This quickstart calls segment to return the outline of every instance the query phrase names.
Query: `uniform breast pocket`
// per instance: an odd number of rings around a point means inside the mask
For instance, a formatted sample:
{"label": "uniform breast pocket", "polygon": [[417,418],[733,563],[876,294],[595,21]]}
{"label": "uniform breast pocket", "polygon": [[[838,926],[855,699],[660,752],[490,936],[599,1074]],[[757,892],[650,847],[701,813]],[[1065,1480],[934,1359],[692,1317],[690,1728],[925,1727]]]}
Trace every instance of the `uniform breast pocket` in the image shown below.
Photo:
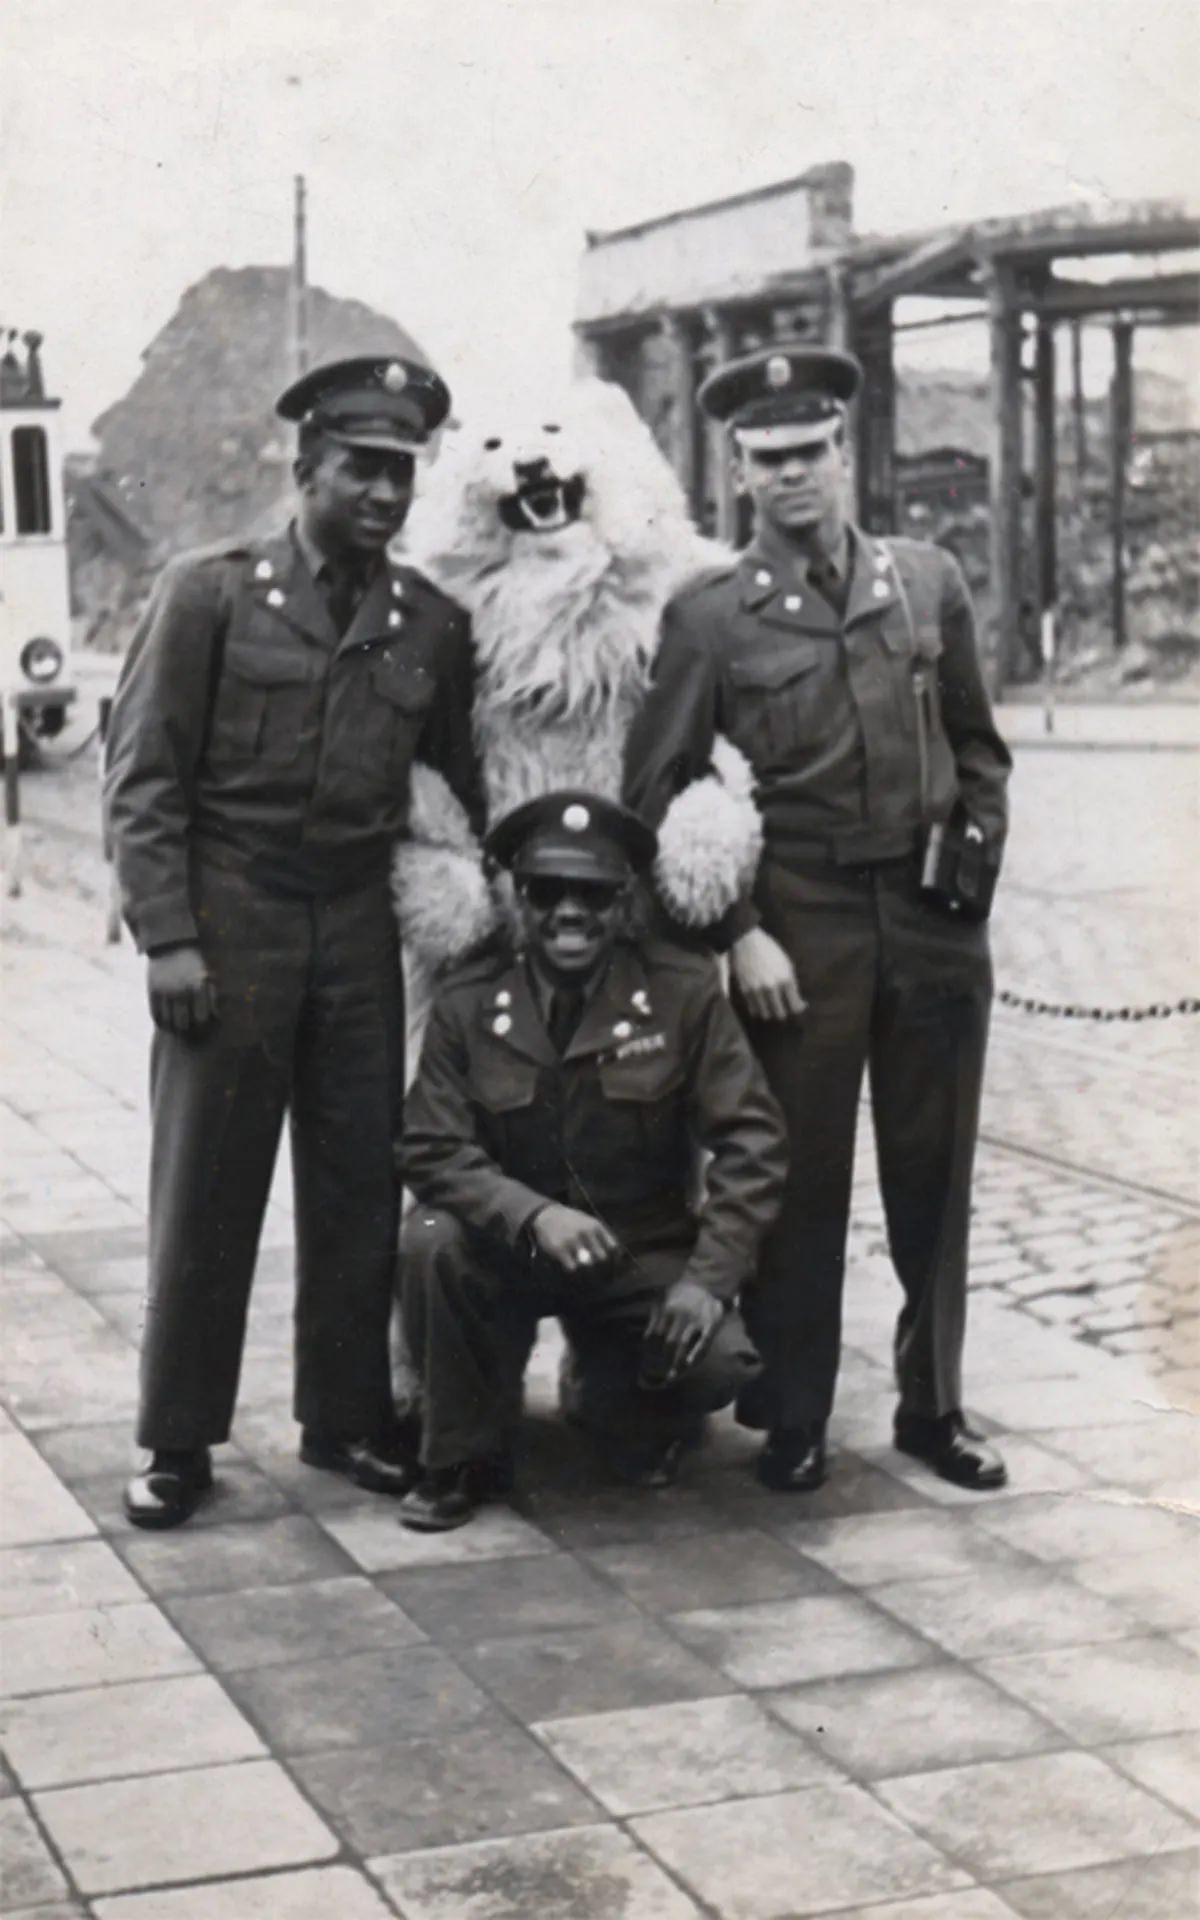
{"label": "uniform breast pocket", "polygon": [[544,1187],[548,1178],[548,1162],[552,1159],[551,1144],[557,1135],[545,1102],[538,1099],[538,1069],[533,1062],[520,1059],[487,1043],[474,1053],[469,1064],[469,1083],[478,1136],[486,1151],[509,1175],[536,1187]]}
{"label": "uniform breast pocket", "polygon": [[598,1129],[612,1134],[611,1146],[619,1154],[641,1155],[641,1171],[648,1184],[679,1179],[690,1161],[688,1141],[684,1071],[680,1060],[665,1055],[645,1054],[602,1061],[599,1071],[604,1106]]}
{"label": "uniform breast pocket", "polygon": [[310,699],[311,673],[304,655],[279,647],[247,647],[230,652],[223,664],[214,709],[209,758],[227,763],[254,761],[265,765],[284,766],[295,760],[299,751]]}
{"label": "uniform breast pocket", "polygon": [[363,743],[382,754],[388,776],[404,778],[414,756],[427,713],[434,700],[437,683],[433,673],[418,662],[407,661],[386,653],[373,663],[369,679]]}
{"label": "uniform breast pocket", "polygon": [[756,653],[730,663],[726,670],[728,693],[726,731],[759,772],[792,761],[797,754],[818,743],[822,734],[823,689],[827,675],[826,651],[820,642],[795,642],[784,651]]}

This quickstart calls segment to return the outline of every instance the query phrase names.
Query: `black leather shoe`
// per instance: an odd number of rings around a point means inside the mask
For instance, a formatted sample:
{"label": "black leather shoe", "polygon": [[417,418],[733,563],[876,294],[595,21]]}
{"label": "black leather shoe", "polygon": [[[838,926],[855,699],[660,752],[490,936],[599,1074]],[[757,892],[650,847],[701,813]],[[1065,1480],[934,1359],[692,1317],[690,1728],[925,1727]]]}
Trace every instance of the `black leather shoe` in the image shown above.
{"label": "black leather shoe", "polygon": [[954,1412],[936,1420],[901,1414],[895,1419],[894,1438],[897,1450],[928,1463],[939,1476],[956,1485],[974,1491],[997,1490],[1007,1483],[1007,1469],[999,1451],[968,1426],[962,1412]]}
{"label": "black leather shoe", "polygon": [[364,1490],[401,1498],[410,1490],[419,1475],[419,1467],[413,1452],[402,1441],[374,1442],[363,1439],[334,1439],[306,1429],[302,1432],[299,1458],[306,1465],[342,1475]]}
{"label": "black leather shoe", "polygon": [[773,1430],[768,1435],[766,1444],[756,1463],[756,1473],[760,1482],[770,1490],[788,1492],[811,1492],[823,1485],[829,1475],[824,1424],[814,1424],[803,1428]]}
{"label": "black leather shoe", "polygon": [[131,1478],[124,1489],[123,1504],[127,1518],[136,1526],[149,1529],[165,1529],[181,1525],[189,1519],[213,1485],[210,1456],[207,1449],[190,1450],[155,1450],[148,1467]]}
{"label": "black leather shoe", "polygon": [[472,1519],[479,1507],[510,1492],[513,1485],[513,1469],[508,1457],[498,1456],[490,1459],[464,1462],[445,1468],[427,1470],[401,1502],[398,1515],[405,1526],[418,1532],[440,1532],[462,1526]]}

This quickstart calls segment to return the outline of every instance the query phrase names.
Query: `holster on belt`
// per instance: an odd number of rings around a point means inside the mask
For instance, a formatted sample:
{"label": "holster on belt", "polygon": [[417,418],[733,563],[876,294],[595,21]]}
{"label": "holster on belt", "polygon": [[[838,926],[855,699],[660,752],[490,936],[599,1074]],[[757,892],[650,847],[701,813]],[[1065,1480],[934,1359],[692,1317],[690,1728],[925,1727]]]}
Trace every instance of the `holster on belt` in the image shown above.
{"label": "holster on belt", "polygon": [[[933,667],[917,666],[914,680],[922,830],[920,896],[927,904],[943,912],[970,921],[985,921],[991,912],[1000,863],[989,852],[983,831],[972,821],[962,801],[956,802],[948,819],[930,822],[930,784],[929,757],[931,687],[928,679]],[[911,609],[898,566],[895,570],[900,596],[915,656],[915,637]]]}

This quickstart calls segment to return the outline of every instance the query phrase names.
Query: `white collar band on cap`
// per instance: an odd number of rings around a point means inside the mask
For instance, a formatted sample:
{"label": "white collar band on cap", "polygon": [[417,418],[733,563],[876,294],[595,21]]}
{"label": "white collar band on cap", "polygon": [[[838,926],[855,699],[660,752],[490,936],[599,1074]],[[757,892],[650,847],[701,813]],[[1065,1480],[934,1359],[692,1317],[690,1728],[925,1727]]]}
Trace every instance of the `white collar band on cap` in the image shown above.
{"label": "white collar band on cap", "polygon": [[833,439],[838,430],[845,425],[845,412],[840,406],[836,413],[820,421],[792,421],[750,426],[734,426],[731,430],[738,446],[748,451],[779,451],[813,445]]}

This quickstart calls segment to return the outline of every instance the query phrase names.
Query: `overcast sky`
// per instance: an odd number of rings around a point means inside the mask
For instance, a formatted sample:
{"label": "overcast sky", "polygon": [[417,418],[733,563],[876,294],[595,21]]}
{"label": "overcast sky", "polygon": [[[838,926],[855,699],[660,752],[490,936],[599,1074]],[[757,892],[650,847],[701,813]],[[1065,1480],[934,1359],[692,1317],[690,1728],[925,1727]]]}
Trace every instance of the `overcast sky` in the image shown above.
{"label": "overcast sky", "polygon": [[53,387],[66,398],[70,441],[82,444],[91,419],[130,385],[141,353],[189,285],[214,266],[287,261],[292,174],[309,177],[312,280],[390,312],[424,343],[467,407],[496,380],[526,391],[546,365],[566,367],[576,264],[585,233],[777,180],[836,157],[854,164],[859,231],[914,227],[1071,201],[1181,194],[1197,179],[1200,10],[1189,0],[841,0],[291,0],[6,0],[0,8],[0,322],[43,329]]}

